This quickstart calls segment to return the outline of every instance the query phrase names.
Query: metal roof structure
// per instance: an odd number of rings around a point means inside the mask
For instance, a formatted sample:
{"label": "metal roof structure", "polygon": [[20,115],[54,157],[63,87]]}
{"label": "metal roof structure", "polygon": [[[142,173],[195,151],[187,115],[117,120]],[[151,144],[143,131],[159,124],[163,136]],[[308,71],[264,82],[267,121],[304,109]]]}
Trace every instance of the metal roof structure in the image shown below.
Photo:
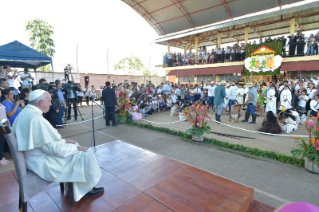
{"label": "metal roof structure", "polygon": [[231,20],[236,17],[239,17],[244,15],[277,7],[281,7],[284,5],[306,0],[121,0],[132,8],[144,18],[154,29],[159,35],[165,35],[179,31],[189,29],[194,29],[198,27],[217,22],[230,19]]}
{"label": "metal roof structure", "polygon": [[[166,45],[169,41],[170,46],[184,49],[190,49],[195,47],[195,37],[199,37],[199,46],[209,46],[217,44],[218,33],[221,33],[221,44],[240,41],[244,41],[245,32],[245,28],[248,27],[249,31],[248,39],[259,39],[257,38],[287,34],[290,32],[290,22],[291,18],[295,18],[296,22],[296,30],[301,30],[305,31],[310,30],[319,29],[319,2],[310,2],[306,0],[122,0],[142,16],[154,29],[161,36],[155,43]],[[278,8],[278,10],[263,14],[257,14],[251,17],[241,18],[242,16],[268,10],[274,8]],[[291,7],[282,9],[283,6],[290,4]],[[298,2],[303,4],[296,6],[292,6]]]}

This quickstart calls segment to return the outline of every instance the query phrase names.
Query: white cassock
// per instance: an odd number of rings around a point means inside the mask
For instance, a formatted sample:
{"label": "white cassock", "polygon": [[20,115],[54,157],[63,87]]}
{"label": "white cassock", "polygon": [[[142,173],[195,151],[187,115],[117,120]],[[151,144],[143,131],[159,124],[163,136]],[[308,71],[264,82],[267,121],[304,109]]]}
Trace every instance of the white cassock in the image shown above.
{"label": "white cassock", "polygon": [[237,99],[238,104],[243,104],[244,103],[244,99],[245,89],[243,88],[238,88],[236,91],[237,96],[236,101]]}
{"label": "white cassock", "polygon": [[[292,108],[291,104],[291,100],[292,98],[290,90],[282,90],[280,96],[280,103],[282,106],[280,106],[280,111],[282,107],[283,106],[287,109],[288,109]],[[287,101],[283,101],[286,99],[288,99]]]}
{"label": "white cassock", "polygon": [[73,182],[74,200],[78,201],[97,184],[100,179],[102,174],[94,153],[90,150],[86,150],[88,152],[78,151],[77,146],[79,144],[67,144],[55,128],[53,128],[47,120],[43,118],[42,113],[43,113],[38,107],[28,104],[15,120],[12,130],[13,134],[16,136],[18,145],[18,150],[23,151],[26,161],[27,169],[32,171],[38,175],[42,179],[52,182]]}
{"label": "white cassock", "polygon": [[282,127],[283,132],[287,133],[291,133],[297,129],[297,125],[296,120],[295,122],[292,118],[288,117],[289,118],[286,118],[284,126],[283,124]]}
{"label": "white cassock", "polygon": [[277,99],[275,94],[276,94],[274,89],[269,89],[268,93],[267,91],[267,96],[265,112],[272,111],[275,115],[277,112],[276,106],[277,102]]}

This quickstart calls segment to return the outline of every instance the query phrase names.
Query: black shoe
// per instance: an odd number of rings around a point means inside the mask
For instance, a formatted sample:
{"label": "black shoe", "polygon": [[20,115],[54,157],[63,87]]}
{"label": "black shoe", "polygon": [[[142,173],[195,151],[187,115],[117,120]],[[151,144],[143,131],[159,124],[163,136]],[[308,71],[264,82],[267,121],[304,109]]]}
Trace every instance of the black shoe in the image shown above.
{"label": "black shoe", "polygon": [[77,121],[77,118],[75,118],[74,121]]}
{"label": "black shoe", "polygon": [[115,125],[117,124],[111,126],[113,126],[113,127],[118,125]]}
{"label": "black shoe", "polygon": [[252,122],[248,123],[251,124],[255,124],[256,122],[256,115],[252,115]]}
{"label": "black shoe", "polygon": [[111,125],[107,125],[105,126],[109,126]]}
{"label": "black shoe", "polygon": [[57,126],[57,128],[65,128],[62,126]]}
{"label": "black shoe", "polygon": [[71,120],[71,118],[67,118],[66,120]]}
{"label": "black shoe", "polygon": [[104,191],[104,188],[102,187],[95,187],[91,190],[98,191]]}
{"label": "black shoe", "polygon": [[250,115],[251,114],[246,112],[245,115],[245,119],[240,122],[248,122]]}
{"label": "black shoe", "polygon": [[96,196],[103,193],[104,192],[104,188],[102,187],[100,188],[96,189],[98,190],[93,190],[96,188],[93,188],[93,189],[83,196],[83,198],[91,197]]}

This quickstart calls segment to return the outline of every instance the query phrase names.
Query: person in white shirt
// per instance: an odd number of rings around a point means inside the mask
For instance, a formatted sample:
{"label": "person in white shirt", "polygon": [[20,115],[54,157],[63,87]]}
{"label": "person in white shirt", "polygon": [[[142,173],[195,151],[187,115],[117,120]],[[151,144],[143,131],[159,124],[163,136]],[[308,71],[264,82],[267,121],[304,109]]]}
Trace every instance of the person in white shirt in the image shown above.
{"label": "person in white shirt", "polygon": [[164,92],[166,96],[171,94],[171,92],[173,89],[171,86],[168,81],[167,81],[164,86],[163,89]]}
{"label": "person in white shirt", "polygon": [[211,85],[207,85],[207,87],[205,83],[204,85],[204,89],[207,89],[208,91],[208,99],[209,97],[208,104],[210,107],[211,105],[213,110],[214,106],[214,94],[215,88],[216,86],[214,82],[212,80]]}
{"label": "person in white shirt", "polygon": [[293,84],[297,84],[299,82],[299,78],[298,80],[297,76],[294,76],[293,82],[295,83]]}
{"label": "person in white shirt", "polygon": [[229,107],[229,115],[231,115],[231,109],[232,105],[234,105],[236,101],[236,92],[238,88],[236,85],[232,84],[229,89],[228,99],[229,99],[228,103]]}
{"label": "person in white shirt", "polygon": [[89,104],[89,100],[91,93],[90,89],[86,88],[84,90],[86,102],[87,106],[91,105]]}
{"label": "person in white shirt", "polygon": [[317,93],[319,91],[314,87],[314,83],[310,82],[309,81],[308,86],[309,88],[307,89],[308,99],[309,99],[306,105],[306,110],[307,112],[310,108],[310,102],[314,97]]}
{"label": "person in white shirt", "polygon": [[319,93],[317,96],[316,94],[313,100],[311,100],[310,105],[310,110],[311,108],[310,115],[317,117],[318,112],[319,108]]}
{"label": "person in white shirt", "polygon": [[195,102],[200,99],[201,95],[201,89],[196,83],[195,88],[193,91],[194,97],[194,102]]}
{"label": "person in white shirt", "polygon": [[311,80],[314,84],[316,87],[319,81],[318,77],[316,76],[312,78],[311,79]]}
{"label": "person in white shirt", "polygon": [[32,83],[34,79],[34,78],[31,73],[30,74],[28,68],[25,68],[23,73],[20,74],[20,78],[22,82],[22,88],[27,88],[31,89],[32,87]]}
{"label": "person in white shirt", "polygon": [[302,91],[302,95],[300,95],[298,99],[299,99],[299,109],[303,112],[301,113],[305,113],[306,104],[308,100],[309,99],[307,95],[307,91],[305,90],[304,90]]}
{"label": "person in white shirt", "polygon": [[13,72],[12,73],[11,68],[9,65],[4,68],[7,70],[8,80],[9,86],[12,91],[14,91],[14,84],[15,78],[17,74],[18,70],[16,70]]}
{"label": "person in white shirt", "polygon": [[171,99],[174,105],[176,103],[178,98],[174,91],[173,90],[171,97]]}

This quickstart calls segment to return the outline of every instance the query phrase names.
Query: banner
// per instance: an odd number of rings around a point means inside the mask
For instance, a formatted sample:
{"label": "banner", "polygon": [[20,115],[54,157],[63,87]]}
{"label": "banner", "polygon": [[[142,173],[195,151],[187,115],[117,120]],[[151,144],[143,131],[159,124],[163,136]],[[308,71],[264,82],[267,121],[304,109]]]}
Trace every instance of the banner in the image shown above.
{"label": "banner", "polygon": [[280,67],[283,59],[280,55],[275,55],[277,52],[263,45],[249,55],[251,57],[246,58],[245,61],[245,68],[250,72],[264,72],[273,71]]}
{"label": "banner", "polygon": [[275,75],[280,74],[281,63],[282,63],[283,58],[281,57],[282,51],[282,41],[274,41],[276,42],[271,42],[252,45],[246,45],[246,55],[245,64],[244,75]]}

